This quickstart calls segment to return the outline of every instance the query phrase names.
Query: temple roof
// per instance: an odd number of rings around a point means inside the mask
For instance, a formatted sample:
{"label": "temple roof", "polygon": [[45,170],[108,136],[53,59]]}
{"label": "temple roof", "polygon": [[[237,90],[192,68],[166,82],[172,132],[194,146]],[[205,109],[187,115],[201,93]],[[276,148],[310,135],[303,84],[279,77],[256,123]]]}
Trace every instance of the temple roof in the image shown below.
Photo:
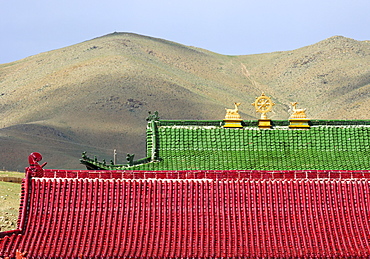
{"label": "temple roof", "polygon": [[17,251],[29,258],[58,257],[136,258],[157,257],[183,258],[270,257],[290,258],[305,257],[370,257],[370,206],[370,121],[311,121],[310,129],[289,129],[285,122],[273,122],[273,129],[259,129],[254,121],[244,121],[242,129],[223,128],[220,121],[151,121],[147,126],[147,157],[135,161],[131,155],[128,165],[110,165],[86,158],[82,159],[89,166],[126,170],[60,170],[44,169],[38,163],[43,157],[37,153],[31,153],[25,179],[22,185],[22,194],[18,226],[17,230],[0,233],[0,257],[14,257]]}
{"label": "temple roof", "polygon": [[278,172],[254,171],[164,171],[160,172],[116,171],[71,171],[46,169],[34,171],[30,168],[22,185],[22,200],[18,230],[0,233],[0,257],[14,257],[18,249],[26,258],[67,257],[103,258],[112,257],[116,258],[131,257],[143,258],[152,257],[170,258],[211,257],[354,257],[370,257],[370,228],[369,223],[370,171],[300,171]]}
{"label": "temple roof", "polygon": [[110,169],[157,170],[287,170],[366,170],[370,169],[370,121],[311,121],[310,129],[290,129],[286,121],[273,121],[274,125],[272,129],[258,129],[256,121],[243,121],[243,128],[238,129],[221,127],[222,121],[153,121],[148,123],[147,132],[147,158],[123,165],[107,165],[100,162],[87,159],[80,160],[93,168]]}

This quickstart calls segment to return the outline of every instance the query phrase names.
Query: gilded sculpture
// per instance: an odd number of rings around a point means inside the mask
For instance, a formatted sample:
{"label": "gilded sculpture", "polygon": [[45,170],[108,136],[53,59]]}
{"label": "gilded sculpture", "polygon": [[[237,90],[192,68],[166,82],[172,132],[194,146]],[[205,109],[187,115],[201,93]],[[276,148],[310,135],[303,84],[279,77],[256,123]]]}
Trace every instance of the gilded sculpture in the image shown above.
{"label": "gilded sculpture", "polygon": [[307,118],[306,113],[306,109],[300,109],[296,108],[296,107],[298,103],[296,102],[292,102],[291,105],[291,110],[292,112],[289,119],[290,125],[289,123],[289,128],[293,128],[302,129],[306,128],[306,129],[310,128],[310,122],[309,124],[310,119]]}
{"label": "gilded sculpture", "polygon": [[256,97],[256,101],[253,103],[251,104],[255,107],[256,111],[261,113],[261,119],[266,120],[267,118],[267,117],[266,113],[271,111],[273,106],[276,104],[272,102],[271,98],[262,93],[263,94],[259,97]]}
{"label": "gilded sculpture", "polygon": [[236,108],[232,109],[225,108],[226,112],[225,119],[240,119],[241,117],[239,113],[238,114],[239,109],[238,111],[238,106],[241,104],[239,103],[234,102],[235,107]]}
{"label": "gilded sculpture", "polygon": [[307,118],[306,113],[305,114],[306,109],[297,109],[296,106],[298,103],[296,102],[292,102],[291,104],[292,108],[291,111],[293,112],[290,116],[290,118]]}
{"label": "gilded sculpture", "polygon": [[226,113],[224,120],[224,124],[225,123],[223,127],[226,128],[242,128],[242,121],[241,117],[239,113],[238,107],[240,106],[240,103],[234,102],[234,109],[230,109],[226,108],[225,107]]}

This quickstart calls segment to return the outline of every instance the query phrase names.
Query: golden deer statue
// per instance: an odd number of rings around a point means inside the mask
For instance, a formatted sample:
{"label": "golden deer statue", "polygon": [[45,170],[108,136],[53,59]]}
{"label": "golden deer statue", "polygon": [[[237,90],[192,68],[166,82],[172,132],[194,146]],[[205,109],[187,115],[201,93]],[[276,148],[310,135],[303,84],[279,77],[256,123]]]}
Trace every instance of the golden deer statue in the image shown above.
{"label": "golden deer statue", "polygon": [[292,113],[290,117],[293,118],[305,118],[307,117],[305,113],[306,109],[297,109],[296,106],[298,103],[296,102],[292,102],[291,104],[292,108],[293,109],[291,109],[293,113]]}

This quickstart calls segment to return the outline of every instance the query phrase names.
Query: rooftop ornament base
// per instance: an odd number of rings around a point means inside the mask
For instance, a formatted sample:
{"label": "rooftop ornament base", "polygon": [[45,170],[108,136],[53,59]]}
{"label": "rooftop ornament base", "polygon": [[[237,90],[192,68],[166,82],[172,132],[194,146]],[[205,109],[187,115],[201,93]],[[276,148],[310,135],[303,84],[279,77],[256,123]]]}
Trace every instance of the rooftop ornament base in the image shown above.
{"label": "rooftop ornament base", "polygon": [[241,124],[243,120],[241,119],[224,119],[225,124],[224,125],[223,127],[226,128],[243,128],[242,124]]}
{"label": "rooftop ornament base", "polygon": [[310,128],[309,121],[311,120],[307,118],[291,118],[289,119],[290,125],[289,123],[289,128]]}
{"label": "rooftop ornament base", "polygon": [[270,129],[272,127],[271,122],[271,120],[269,119],[259,119],[258,122],[258,127],[264,129]]}

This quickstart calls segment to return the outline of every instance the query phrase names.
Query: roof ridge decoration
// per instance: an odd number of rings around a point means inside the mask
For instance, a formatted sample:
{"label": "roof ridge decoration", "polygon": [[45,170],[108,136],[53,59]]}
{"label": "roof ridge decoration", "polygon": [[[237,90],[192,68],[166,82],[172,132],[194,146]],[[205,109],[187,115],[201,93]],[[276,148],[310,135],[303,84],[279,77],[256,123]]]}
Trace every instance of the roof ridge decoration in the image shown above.
{"label": "roof ridge decoration", "polygon": [[291,109],[292,113],[290,116],[289,121],[290,123],[289,128],[310,128],[309,121],[309,120],[306,115],[306,108],[304,109],[297,109],[296,106],[299,103],[297,102],[292,102],[291,105]]}
{"label": "roof ridge decoration", "polygon": [[242,123],[241,125],[242,120],[240,115],[238,111],[238,105],[239,107],[241,103],[234,102],[235,107],[236,108],[232,109],[225,108],[226,112],[225,119],[224,118],[225,125],[222,127],[227,128],[243,128]]}
{"label": "roof ridge decoration", "polygon": [[149,114],[147,118],[145,119],[150,122],[151,121],[159,121],[160,119],[158,112],[159,111],[155,111],[153,115],[150,110],[149,112],[148,110],[148,114]]}
{"label": "roof ridge decoration", "polygon": [[261,96],[257,97],[254,103],[252,103],[252,106],[254,106],[256,110],[256,112],[260,112],[261,113],[261,117],[258,121],[260,122],[258,124],[259,128],[270,128],[272,127],[271,123],[271,119],[268,119],[266,114],[272,110],[272,107],[276,104],[272,102],[271,98],[262,93]]}

